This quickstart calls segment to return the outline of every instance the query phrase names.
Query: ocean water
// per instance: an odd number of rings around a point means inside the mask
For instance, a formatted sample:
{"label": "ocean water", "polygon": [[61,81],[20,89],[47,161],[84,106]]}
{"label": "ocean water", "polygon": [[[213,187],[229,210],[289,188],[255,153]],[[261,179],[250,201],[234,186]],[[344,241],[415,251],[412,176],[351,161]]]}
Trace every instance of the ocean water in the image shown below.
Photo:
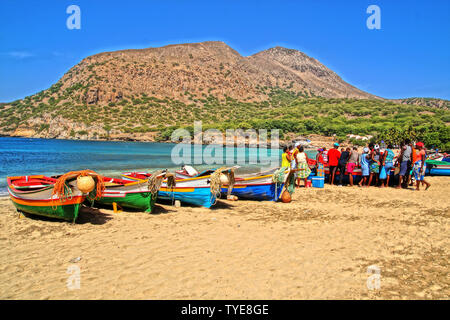
{"label": "ocean water", "polygon": [[[143,171],[150,172],[165,168],[172,169],[179,168],[181,164],[176,164],[172,159],[172,151],[176,144],[162,143],[127,142],[63,140],[49,139],[36,139],[22,138],[0,137],[0,194],[6,194],[6,176],[12,176],[42,174],[50,176],[76,170],[90,169],[107,176],[118,176],[125,171]],[[281,157],[281,149],[262,150],[255,148],[227,148],[223,147],[224,158],[228,151],[234,153],[234,163],[236,164],[238,153],[245,154],[245,163],[239,171],[245,173],[259,171],[263,166],[266,170],[274,165],[268,166],[261,162],[261,152],[267,152],[268,156],[274,155],[274,159]],[[208,164],[204,162],[192,165],[199,170],[220,167],[220,164]],[[185,145],[186,148],[191,148],[191,162],[194,155],[199,155],[199,150],[194,151],[194,147]],[[250,159],[256,160],[257,163],[249,163]],[[200,152],[204,155],[206,146]],[[278,162],[274,166],[279,166]]]}

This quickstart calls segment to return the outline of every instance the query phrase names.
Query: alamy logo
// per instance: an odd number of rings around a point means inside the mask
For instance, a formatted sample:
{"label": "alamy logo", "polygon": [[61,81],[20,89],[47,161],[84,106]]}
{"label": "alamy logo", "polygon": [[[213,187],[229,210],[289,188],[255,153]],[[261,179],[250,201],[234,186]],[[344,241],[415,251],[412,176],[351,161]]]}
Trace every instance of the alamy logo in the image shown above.
{"label": "alamy logo", "polygon": [[372,265],[367,268],[367,273],[369,276],[366,282],[367,288],[370,290],[376,290],[380,289],[381,285],[381,271],[379,267],[375,265]]}
{"label": "alamy logo", "polygon": [[67,7],[66,12],[66,13],[71,15],[66,19],[66,25],[69,30],[77,29],[81,29],[81,11],[79,6],[75,5],[71,5]]}
{"label": "alamy logo", "polygon": [[[240,129],[232,130],[227,128],[225,136],[221,131],[214,129],[210,129],[202,131],[202,121],[195,121],[193,129],[193,140],[192,133],[185,129],[178,129],[174,130],[171,136],[171,140],[176,143],[181,142],[172,148],[171,157],[172,162],[177,165],[182,164],[197,164],[220,165],[224,164],[233,165],[259,164],[263,167],[274,167],[279,165],[279,155],[277,151],[279,150],[279,130],[275,129],[270,131],[270,144],[267,130],[261,129],[257,131],[253,129],[244,130]],[[246,157],[246,150],[257,150],[257,152],[250,152]],[[224,145],[231,146],[236,146],[236,148],[224,148]],[[269,149],[274,151],[269,153]]]}
{"label": "alamy logo", "polygon": [[80,268],[77,264],[73,264],[68,266],[66,273],[71,275],[67,278],[66,286],[67,285],[68,290],[75,290],[80,289],[81,280],[80,275]]}
{"label": "alamy logo", "polygon": [[366,12],[367,14],[371,14],[367,19],[366,24],[368,29],[373,30],[373,29],[377,29],[377,30],[381,29],[381,11],[379,6],[375,5],[371,5],[367,8]]}

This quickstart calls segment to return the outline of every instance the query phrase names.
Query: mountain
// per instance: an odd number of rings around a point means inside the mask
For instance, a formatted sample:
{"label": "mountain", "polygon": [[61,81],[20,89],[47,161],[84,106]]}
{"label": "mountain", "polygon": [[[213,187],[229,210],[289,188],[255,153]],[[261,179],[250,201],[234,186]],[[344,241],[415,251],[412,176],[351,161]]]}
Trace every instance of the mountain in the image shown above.
{"label": "mountain", "polygon": [[[367,117],[377,113],[381,105],[394,103],[360,90],[342,80],[337,74],[316,60],[297,50],[277,47],[244,57],[223,42],[209,42],[169,45],[163,47],[100,53],[86,58],[72,68],[55,84],[48,89],[12,103],[0,104],[0,131],[1,135],[80,139],[117,139],[156,140],[166,128],[192,125],[194,120],[202,120],[207,125],[226,126],[248,126],[250,122],[264,119],[283,120],[297,112],[298,121],[318,117],[315,121],[334,113],[337,104],[343,105],[343,112],[339,115],[350,119],[362,116]],[[398,100],[396,104],[410,103],[419,104],[419,100]],[[324,105],[322,109],[318,108],[316,114],[311,114],[309,110],[316,110],[317,104]],[[361,112],[365,105],[377,110]],[[334,129],[324,129],[325,134],[332,134]]]}
{"label": "mountain", "polygon": [[347,84],[339,76],[316,60],[296,50],[278,47],[263,51],[249,57],[244,57],[223,42],[205,42],[201,43],[184,44],[138,50],[128,50],[98,54],[87,58],[73,68],[59,81],[63,90],[78,84],[89,87],[89,91],[81,98],[89,104],[116,102],[126,95],[137,95],[144,94],[161,98],[172,98],[188,102],[186,92],[200,97],[205,91],[219,98],[230,97],[241,100],[258,101],[267,99],[267,95],[258,88],[265,87],[280,87],[311,95],[333,98],[337,97],[360,98],[373,98],[375,97]]}

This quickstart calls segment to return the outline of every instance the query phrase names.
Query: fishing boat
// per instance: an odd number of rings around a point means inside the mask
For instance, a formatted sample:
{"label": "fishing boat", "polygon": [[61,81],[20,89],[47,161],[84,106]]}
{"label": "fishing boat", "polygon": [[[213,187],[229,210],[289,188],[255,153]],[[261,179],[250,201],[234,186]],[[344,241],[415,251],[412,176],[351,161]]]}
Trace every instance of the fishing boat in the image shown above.
{"label": "fishing boat", "polygon": [[447,153],[432,153],[428,155],[427,160],[427,161],[431,160],[440,161],[450,162],[450,155],[449,157]]}
{"label": "fishing boat", "polygon": [[[229,183],[224,182],[221,189],[221,195],[226,197],[230,194],[236,196],[240,199],[255,200],[261,200],[277,201],[281,194],[285,181],[276,182],[273,178],[274,173],[279,169],[277,167],[264,172],[258,173],[243,174],[234,177],[234,183],[230,193],[229,188]],[[179,170],[175,171],[177,178],[188,179],[192,179],[211,175],[216,169],[208,169],[201,172],[190,166],[185,165]],[[237,169],[239,167],[233,167],[233,169]]]}
{"label": "fishing boat", "polygon": [[444,161],[430,160],[426,160],[425,162],[426,166],[426,170],[425,175],[429,175],[450,176],[450,162]]}
{"label": "fishing boat", "polygon": [[[114,210],[118,206],[122,208],[141,210],[150,213],[152,210],[158,194],[158,190],[154,191],[149,183],[148,178],[141,181],[134,181],[104,177],[105,189],[100,198],[94,201],[94,205],[97,204],[109,206],[113,206]],[[161,173],[161,180],[164,176]]]}
{"label": "fishing boat", "polygon": [[[357,166],[359,167],[355,167],[352,175],[353,177],[353,181],[355,184],[359,183],[362,178],[362,171],[361,167]],[[330,182],[330,171],[329,166],[330,165],[326,164],[324,165],[324,169],[325,179]],[[335,180],[333,181],[339,181],[340,171],[338,167],[336,170],[335,176]],[[347,183],[346,184],[350,182],[349,179],[348,174],[346,173],[343,178],[343,183]]]}
{"label": "fishing boat", "polygon": [[[169,201],[179,200],[181,202],[201,206],[208,208],[212,207],[216,202],[217,198],[220,194],[220,182],[217,181],[222,172],[229,172],[232,168],[222,168],[205,175],[187,178],[176,178],[176,182],[175,186],[168,185],[168,179],[163,180],[158,192],[158,200]],[[121,175],[126,179],[138,182],[142,182],[149,178],[152,174],[146,173],[128,172]]]}
{"label": "fishing boat", "polygon": [[[356,184],[360,182],[362,178],[362,170],[360,166],[356,166],[354,169],[352,176],[353,176],[353,183]],[[328,164],[324,164],[324,169],[325,177],[329,182],[330,180],[330,171],[329,166]],[[339,168],[336,169],[335,178],[335,182],[339,181],[340,173],[340,172]],[[345,172],[343,179],[343,183],[349,183],[349,177],[347,172]],[[391,176],[394,175],[395,170],[394,166],[387,174]],[[390,180],[390,183],[393,183],[393,180]],[[315,166],[310,166],[313,167]]]}
{"label": "fishing boat", "polygon": [[8,191],[11,200],[18,211],[30,214],[60,219],[75,222],[78,216],[80,206],[84,201],[89,192],[93,189],[81,191],[78,179],[82,174],[96,177],[100,177],[94,171],[87,171],[81,172],[71,172],[59,177],[49,177],[42,175],[7,177]]}
{"label": "fishing boat", "polygon": [[208,169],[201,172],[197,171],[196,169],[191,166],[187,165],[183,165],[180,170],[175,170],[176,178],[183,179],[199,177],[207,175],[211,175],[216,169]]}
{"label": "fishing boat", "polygon": [[[252,175],[248,175],[244,177],[240,176],[235,177],[235,181],[230,194],[236,196],[240,199],[259,200],[278,201],[282,191],[285,183],[284,177],[283,180],[278,182],[274,181],[274,174],[254,174]],[[225,197],[228,193],[228,186],[226,183],[221,189],[221,192]]]}

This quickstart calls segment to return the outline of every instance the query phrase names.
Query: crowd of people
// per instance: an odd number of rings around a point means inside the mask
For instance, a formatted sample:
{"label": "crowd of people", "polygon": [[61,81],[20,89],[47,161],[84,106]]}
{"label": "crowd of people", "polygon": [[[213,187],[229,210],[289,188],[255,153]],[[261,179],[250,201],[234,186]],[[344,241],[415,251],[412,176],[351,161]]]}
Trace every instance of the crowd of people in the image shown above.
{"label": "crowd of people", "polygon": [[[394,151],[394,147],[389,143],[386,147],[383,142],[382,145],[369,143],[360,154],[357,147],[348,147],[339,149],[339,144],[335,143],[332,149],[318,148],[315,160],[309,158],[302,145],[291,145],[283,149],[282,160],[282,166],[296,171],[296,186],[300,187],[302,180],[305,187],[308,187],[308,178],[313,170],[316,175],[326,172],[324,167],[328,167],[328,181],[332,186],[336,181],[339,186],[343,185],[345,176],[348,176],[348,186],[354,186],[354,177],[361,177],[358,186],[363,187],[375,186],[386,187],[395,182],[395,188],[407,188],[415,183],[415,189],[419,191],[421,184],[427,190],[431,184],[425,180],[425,162],[427,155],[423,142],[412,143],[407,139],[401,143],[398,154]],[[361,168],[361,174],[355,175],[355,168]],[[399,181],[390,181],[394,177]]]}

